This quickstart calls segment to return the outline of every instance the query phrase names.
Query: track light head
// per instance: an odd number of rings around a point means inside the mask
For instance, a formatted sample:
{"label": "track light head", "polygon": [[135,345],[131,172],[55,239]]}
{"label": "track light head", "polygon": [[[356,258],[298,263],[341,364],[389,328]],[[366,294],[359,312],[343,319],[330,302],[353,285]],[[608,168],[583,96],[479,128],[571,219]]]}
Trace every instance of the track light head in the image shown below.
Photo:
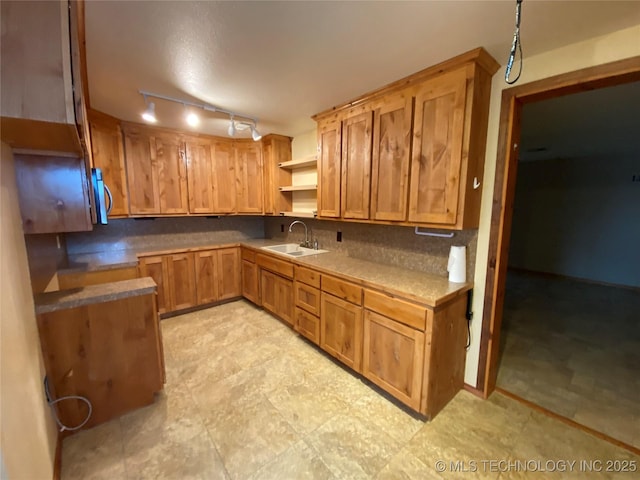
{"label": "track light head", "polygon": [[250,127],[251,128],[251,132],[252,138],[254,141],[259,141],[262,137],[262,136],[257,130],[255,124]]}
{"label": "track light head", "polygon": [[186,121],[189,126],[194,127],[198,126],[200,123],[200,119],[196,113],[194,112],[188,112],[185,118]]}
{"label": "track light head", "polygon": [[146,121],[152,123],[156,123],[157,119],[155,115],[155,103],[153,102],[149,102],[146,109],[142,114],[142,118]]}
{"label": "track light head", "polygon": [[232,114],[230,117],[230,124],[228,128],[228,135],[232,137],[234,137],[236,132],[236,128],[235,124],[234,117]]}

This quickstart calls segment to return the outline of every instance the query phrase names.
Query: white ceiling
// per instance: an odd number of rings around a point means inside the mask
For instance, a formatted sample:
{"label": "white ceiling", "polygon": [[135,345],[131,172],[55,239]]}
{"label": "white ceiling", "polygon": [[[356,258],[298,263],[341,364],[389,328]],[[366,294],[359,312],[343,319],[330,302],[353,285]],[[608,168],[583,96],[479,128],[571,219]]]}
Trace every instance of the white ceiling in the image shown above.
{"label": "white ceiling", "polygon": [[[479,1],[368,2],[276,2],[86,1],[86,36],[90,102],[93,108],[126,120],[139,121],[144,104],[138,89],[210,104],[258,118],[261,133],[279,133],[293,136],[313,129],[315,125],[310,116],[422,69],[482,45],[503,65],[511,44],[514,25],[515,1]],[[640,3],[636,1],[548,1],[524,0],[521,33],[525,57],[584,39],[640,24]],[[184,129],[181,106],[158,100],[156,108],[160,126]],[[224,136],[229,122],[209,115],[197,130]]]}
{"label": "white ceiling", "polygon": [[640,167],[640,81],[617,86],[582,92],[524,105],[522,119],[521,136],[520,161],[575,158],[609,157],[613,161],[619,156],[630,155],[637,156]]}

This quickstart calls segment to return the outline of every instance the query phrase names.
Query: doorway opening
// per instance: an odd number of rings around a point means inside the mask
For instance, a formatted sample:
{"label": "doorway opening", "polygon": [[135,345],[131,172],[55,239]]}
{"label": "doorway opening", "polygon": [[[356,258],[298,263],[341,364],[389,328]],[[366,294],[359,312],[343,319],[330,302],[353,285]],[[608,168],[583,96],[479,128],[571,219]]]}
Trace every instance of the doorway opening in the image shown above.
{"label": "doorway opening", "polygon": [[635,447],[640,448],[640,331],[640,223],[635,220],[640,213],[640,151],[637,116],[640,105],[640,81],[582,92],[524,105],[522,113],[521,139],[508,260],[496,388],[507,391],[555,413]]}
{"label": "doorway opening", "polygon": [[[628,59],[564,74],[508,89],[503,90],[494,195],[492,207],[486,288],[480,347],[480,366],[477,386],[486,398],[496,387],[496,381],[498,373],[501,333],[507,276],[508,254],[510,241],[521,138],[521,129],[524,105],[579,92],[593,90],[640,81],[640,56]],[[639,450],[623,442],[618,442],[631,449]],[[585,429],[597,434],[596,430],[585,426]],[[609,435],[599,435],[615,442]],[[567,423],[579,424],[569,419]]]}

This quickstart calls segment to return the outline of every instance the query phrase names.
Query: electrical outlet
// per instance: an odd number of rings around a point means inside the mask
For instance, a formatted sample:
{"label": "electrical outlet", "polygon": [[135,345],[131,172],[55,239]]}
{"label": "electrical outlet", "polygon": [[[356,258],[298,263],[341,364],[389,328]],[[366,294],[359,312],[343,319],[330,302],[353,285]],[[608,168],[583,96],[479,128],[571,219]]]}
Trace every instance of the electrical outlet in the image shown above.
{"label": "electrical outlet", "polygon": [[281,224],[281,233],[284,233],[284,224]]}
{"label": "electrical outlet", "polygon": [[341,231],[337,231],[337,242],[342,242],[342,233]]}

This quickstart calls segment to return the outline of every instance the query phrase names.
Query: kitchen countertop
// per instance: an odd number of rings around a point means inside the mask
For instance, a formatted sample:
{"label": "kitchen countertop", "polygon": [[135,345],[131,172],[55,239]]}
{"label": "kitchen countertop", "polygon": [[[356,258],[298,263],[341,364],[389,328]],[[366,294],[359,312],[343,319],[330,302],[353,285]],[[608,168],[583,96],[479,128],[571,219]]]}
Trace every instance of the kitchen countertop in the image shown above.
{"label": "kitchen countertop", "polygon": [[102,303],[125,298],[154,293],[157,287],[154,281],[149,277],[141,278],[108,283],[77,288],[37,294],[34,298],[36,314],[41,314],[59,310],[74,308],[90,304]]}
{"label": "kitchen countertop", "polygon": [[[296,264],[313,268],[327,274],[337,275],[367,287],[382,288],[398,296],[435,308],[464,293],[472,288],[472,283],[452,283],[445,277],[427,273],[350,257],[343,253],[330,252],[302,257],[294,257],[265,250],[264,253],[275,255]],[[260,251],[261,247],[282,244],[283,241],[268,239],[252,239],[239,242],[207,245],[197,244],[172,245],[170,249],[119,250],[92,254],[69,255],[69,267],[58,272],[65,273],[76,271],[98,270],[136,266],[138,262],[138,256],[159,255],[180,251],[194,251],[243,245]]]}

